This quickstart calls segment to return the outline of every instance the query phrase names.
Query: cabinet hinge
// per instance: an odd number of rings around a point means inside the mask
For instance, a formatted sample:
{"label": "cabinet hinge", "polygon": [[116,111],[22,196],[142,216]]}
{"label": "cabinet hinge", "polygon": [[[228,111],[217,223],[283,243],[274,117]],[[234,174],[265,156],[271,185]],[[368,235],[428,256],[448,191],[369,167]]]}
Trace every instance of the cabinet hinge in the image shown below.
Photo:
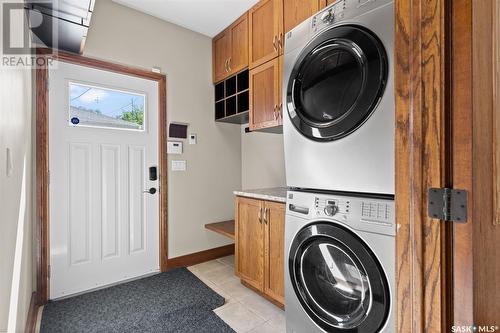
{"label": "cabinet hinge", "polygon": [[428,213],[429,217],[441,220],[458,222],[459,223],[467,223],[467,193],[465,190],[445,188],[430,188],[428,192]]}

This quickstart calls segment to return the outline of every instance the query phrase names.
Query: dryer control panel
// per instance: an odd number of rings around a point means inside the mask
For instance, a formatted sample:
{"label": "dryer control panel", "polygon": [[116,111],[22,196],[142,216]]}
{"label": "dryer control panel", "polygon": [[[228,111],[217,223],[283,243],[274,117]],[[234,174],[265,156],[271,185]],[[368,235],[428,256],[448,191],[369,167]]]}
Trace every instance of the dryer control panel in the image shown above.
{"label": "dryer control panel", "polygon": [[313,16],[311,19],[311,24],[312,32],[315,33],[329,27],[342,21],[347,20],[356,16],[360,16],[364,13],[393,2],[393,0],[338,0]]}

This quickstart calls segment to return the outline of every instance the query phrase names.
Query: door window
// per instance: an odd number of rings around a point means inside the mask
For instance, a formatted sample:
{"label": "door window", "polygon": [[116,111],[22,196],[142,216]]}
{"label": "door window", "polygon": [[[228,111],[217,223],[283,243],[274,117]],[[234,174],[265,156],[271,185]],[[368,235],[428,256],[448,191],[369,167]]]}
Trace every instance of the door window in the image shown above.
{"label": "door window", "polygon": [[119,90],[73,82],[69,82],[69,124],[73,126],[79,126],[142,131],[145,129],[146,95],[138,93]]}

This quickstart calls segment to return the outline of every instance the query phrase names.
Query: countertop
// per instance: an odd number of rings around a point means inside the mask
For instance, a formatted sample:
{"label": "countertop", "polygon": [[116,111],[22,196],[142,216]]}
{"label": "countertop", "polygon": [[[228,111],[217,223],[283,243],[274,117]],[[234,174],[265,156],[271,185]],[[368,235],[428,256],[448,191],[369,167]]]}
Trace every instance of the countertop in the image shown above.
{"label": "countertop", "polygon": [[285,203],[286,201],[287,187],[278,187],[274,188],[256,189],[248,190],[234,191],[233,193],[237,196],[247,197],[252,198],[270,201],[273,201]]}

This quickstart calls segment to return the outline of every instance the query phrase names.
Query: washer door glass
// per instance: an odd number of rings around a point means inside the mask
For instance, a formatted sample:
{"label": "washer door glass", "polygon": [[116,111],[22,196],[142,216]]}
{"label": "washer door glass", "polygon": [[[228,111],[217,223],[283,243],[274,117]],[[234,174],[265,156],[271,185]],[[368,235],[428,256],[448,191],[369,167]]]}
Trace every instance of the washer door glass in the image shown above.
{"label": "washer door glass", "polygon": [[353,132],[365,122],[375,109],[384,92],[388,74],[388,60],[384,47],[377,37],[364,28],[358,26],[346,25],[332,28],[322,33],[311,42],[300,54],[291,73],[287,88],[287,107],[290,118],[294,126],[305,136],[318,141],[337,140]]}
{"label": "washer door glass", "polygon": [[351,328],[357,327],[365,318],[371,303],[371,296],[367,273],[351,251],[341,244],[334,242],[317,239],[309,244],[302,254],[300,269],[301,273],[301,282],[305,288],[307,297],[311,300],[310,304],[325,321],[336,322],[338,327]]}
{"label": "washer door glass", "polygon": [[351,231],[338,224],[329,222],[318,222],[305,227],[298,232],[291,244],[288,261],[290,279],[296,295],[304,310],[315,323],[323,329],[329,332],[359,333],[379,331],[385,324],[389,315],[390,307],[390,294],[388,280],[378,260],[364,241]]}

